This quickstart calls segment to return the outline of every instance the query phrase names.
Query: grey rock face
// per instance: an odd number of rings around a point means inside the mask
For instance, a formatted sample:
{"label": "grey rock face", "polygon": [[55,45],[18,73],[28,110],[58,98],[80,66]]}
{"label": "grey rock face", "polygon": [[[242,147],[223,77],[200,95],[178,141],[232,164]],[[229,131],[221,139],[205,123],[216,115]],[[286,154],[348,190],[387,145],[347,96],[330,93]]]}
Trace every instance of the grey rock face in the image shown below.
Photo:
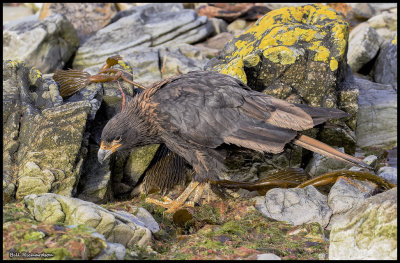
{"label": "grey rock face", "polygon": [[374,80],[378,83],[392,85],[397,92],[397,40],[393,39],[387,42],[381,49],[378,56],[377,60],[375,64],[374,73]]}
{"label": "grey rock face", "polygon": [[265,197],[258,197],[256,203],[256,208],[267,217],[282,221],[286,221],[294,225],[299,225],[307,223],[317,222],[324,227],[329,223],[330,216],[332,215],[332,211],[327,202],[327,197],[317,191],[315,187],[311,186],[308,186],[302,189],[298,188],[287,189],[277,188],[272,189],[267,192]]}
{"label": "grey rock face", "polygon": [[329,259],[339,260],[342,259],[357,259],[361,260],[366,259],[373,259],[377,260],[384,259],[397,259],[397,187],[390,190],[366,199],[358,208],[353,209],[333,225],[330,236]]}
{"label": "grey rock face", "polygon": [[333,215],[330,221],[329,226],[333,224],[349,211],[358,207],[363,203],[363,201],[372,196],[375,190],[376,185],[367,181],[364,182],[353,179],[349,179],[352,183],[342,178],[340,178],[332,187],[328,195],[328,206],[332,209]]}
{"label": "grey rock face", "polygon": [[36,220],[51,223],[59,222],[70,225],[74,225],[83,224],[87,226],[95,228],[100,234],[104,235],[108,242],[119,243],[129,248],[133,248],[135,245],[142,246],[148,245],[151,241],[151,231],[138,221],[117,212],[109,211],[95,204],[78,199],[50,193],[38,195],[34,194],[26,196],[23,200],[25,204]]}
{"label": "grey rock face", "polygon": [[73,63],[74,68],[78,69],[82,69],[87,67],[104,63],[107,57],[114,55],[118,53],[123,56],[127,55],[133,51],[145,47],[153,47],[163,45],[175,45],[179,43],[195,43],[214,33],[214,26],[207,19],[207,17],[199,17],[193,10],[185,9],[170,9],[170,5],[177,6],[174,4],[150,4],[145,6],[135,7],[128,10],[133,14],[121,18],[100,30],[92,37],[85,42],[78,50]]}
{"label": "grey rock face", "polygon": [[347,55],[347,59],[348,63],[353,71],[356,72],[364,65],[368,62],[375,57],[379,50],[380,45],[382,40],[378,34],[375,29],[368,25],[367,23],[360,24],[350,32],[349,39],[349,46]]}
{"label": "grey rock face", "polygon": [[79,42],[76,31],[70,22],[62,15],[56,14],[45,19],[34,23],[30,21],[23,22],[9,27],[3,32],[3,49],[4,59],[18,60],[22,60],[26,62],[27,66],[35,67],[44,73],[54,72],[58,68],[62,67],[70,58],[73,54],[78,46]]}
{"label": "grey rock face", "polygon": [[378,147],[393,148],[397,143],[397,93],[391,85],[385,85],[372,82],[359,78],[355,78],[359,87],[359,110],[357,114],[357,122],[356,133],[357,145],[360,147],[373,146]]}

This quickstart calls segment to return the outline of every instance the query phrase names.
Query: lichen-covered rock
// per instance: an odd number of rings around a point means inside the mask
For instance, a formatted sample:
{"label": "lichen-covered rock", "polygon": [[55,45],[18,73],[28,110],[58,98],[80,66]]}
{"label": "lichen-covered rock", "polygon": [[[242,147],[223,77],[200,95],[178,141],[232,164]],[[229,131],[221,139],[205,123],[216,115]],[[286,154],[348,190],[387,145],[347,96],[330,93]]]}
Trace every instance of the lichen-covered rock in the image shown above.
{"label": "lichen-covered rock", "polygon": [[392,85],[397,92],[397,35],[391,41],[387,41],[381,49],[377,58],[374,68],[374,78],[375,82],[383,84],[387,84]]}
{"label": "lichen-covered rock", "polygon": [[116,3],[44,3],[40,11],[39,18],[41,20],[53,14],[61,14],[65,16],[71,23],[77,31],[77,35],[81,43],[89,36],[100,29],[107,25],[111,20],[111,19],[117,12]]}
{"label": "lichen-covered rock", "polygon": [[[84,154],[81,150],[82,134],[85,129],[89,103],[80,102],[62,105],[62,99],[59,94],[56,83],[50,79],[43,79],[39,70],[25,66],[23,62],[9,61],[3,61],[3,176],[3,185],[6,199],[12,198],[17,190],[17,199],[29,193],[43,193],[49,191],[62,193],[70,195],[78,178],[81,163]],[[15,188],[18,183],[18,190]]]}
{"label": "lichen-covered rock", "polygon": [[145,224],[136,217],[134,221],[129,217],[110,211],[92,203],[78,199],[50,193],[38,195],[34,194],[25,197],[23,201],[31,213],[38,221],[42,221],[48,223],[61,223],[69,225],[78,225],[82,224],[86,226],[95,228],[98,232],[106,237],[107,241],[119,243],[132,249],[135,245],[142,246],[148,245],[151,241],[151,231],[144,226]]}
{"label": "lichen-covered rock", "polygon": [[367,80],[356,78],[357,83],[359,87],[359,108],[357,116],[356,138],[358,147],[365,147],[369,146],[382,147],[389,149],[397,145],[397,93],[391,85],[387,85],[371,82]]}
{"label": "lichen-covered rock", "polygon": [[3,33],[3,49],[4,59],[18,60],[23,60],[29,66],[37,68],[44,73],[54,72],[58,68],[62,68],[73,54],[78,46],[79,42],[76,32],[71,23],[61,15],[57,14],[32,24],[32,21],[22,22],[7,28]]}
{"label": "lichen-covered rock", "polygon": [[347,56],[348,63],[353,71],[356,72],[359,70],[367,63],[375,57],[379,50],[382,40],[374,28],[370,26],[367,22],[360,24],[350,32],[349,41],[349,50]]}
{"label": "lichen-covered rock", "polygon": [[273,10],[260,19],[246,32],[227,43],[220,56],[212,59],[207,65],[209,69],[233,76],[248,84],[252,88],[283,99],[296,95],[302,100],[313,106],[337,107],[337,98],[336,89],[344,75],[348,32],[348,25],[340,15],[332,9],[322,5],[307,5],[299,7],[292,7]]}
{"label": "lichen-covered rock", "polygon": [[[19,164],[18,177],[18,187],[16,195],[17,199],[19,199],[26,195],[34,193],[44,193],[49,191],[69,196],[74,193],[79,178],[81,165],[86,152],[82,147],[83,133],[86,126],[87,116],[91,105],[86,101],[71,103],[52,108],[43,110],[42,113],[30,114],[26,111],[21,122],[19,137],[19,147],[17,155],[17,163]],[[27,168],[27,163],[33,163]]]}
{"label": "lichen-covered rock", "polygon": [[275,188],[268,191],[264,197],[258,197],[256,200],[256,208],[266,216],[281,221],[286,221],[294,225],[300,225],[306,223],[318,222],[321,226],[325,227],[329,222],[330,216],[332,215],[332,211],[327,202],[327,197],[317,191],[314,186],[308,186],[302,189],[300,188],[285,189],[281,188]]}
{"label": "lichen-covered rock", "polygon": [[366,259],[372,259],[379,260],[386,259],[397,260],[397,187],[390,190],[367,199],[357,208],[353,209],[333,225],[330,234],[329,259],[337,260],[340,259],[357,259],[361,260]]}
{"label": "lichen-covered rock", "polygon": [[150,4],[132,8],[123,12],[129,11],[129,15],[121,18],[98,31],[81,46],[78,50],[73,63],[73,67],[77,69],[81,69],[96,65],[103,64],[107,57],[114,55],[118,53],[124,57],[133,51],[143,49],[144,47],[171,46],[181,43],[195,43],[214,33],[214,27],[207,17],[197,15],[193,10],[183,9],[182,4],[172,4],[161,3],[157,4]]}
{"label": "lichen-covered rock", "polygon": [[145,171],[149,165],[153,158],[156,152],[160,145],[156,144],[154,145],[145,146],[134,149],[131,151],[127,162],[124,169],[125,169],[124,173],[131,179],[133,183],[137,183],[140,177]]}

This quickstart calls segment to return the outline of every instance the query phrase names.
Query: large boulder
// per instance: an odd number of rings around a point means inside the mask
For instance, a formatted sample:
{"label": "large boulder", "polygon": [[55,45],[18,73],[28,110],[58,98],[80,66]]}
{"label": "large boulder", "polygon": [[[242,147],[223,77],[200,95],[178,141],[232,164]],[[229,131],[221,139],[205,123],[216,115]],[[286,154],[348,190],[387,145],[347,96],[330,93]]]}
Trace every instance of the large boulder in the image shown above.
{"label": "large boulder", "polygon": [[9,27],[3,31],[3,59],[19,60],[23,60],[28,66],[37,68],[44,73],[54,72],[58,68],[62,68],[75,52],[79,42],[76,31],[71,23],[63,15],[57,14],[48,17],[44,20],[35,22],[29,21],[22,22]]}
{"label": "large boulder", "polygon": [[364,79],[356,78],[357,83],[359,87],[359,108],[357,116],[357,122],[356,133],[357,145],[360,147],[374,146],[375,147],[381,147],[389,149],[397,145],[397,93],[391,85],[378,84]]}
{"label": "large boulder", "polygon": [[3,146],[3,186],[6,199],[12,199],[16,191],[17,200],[30,193],[40,193],[53,192],[71,196],[76,189],[82,163],[86,153],[84,134],[87,119],[90,108],[90,102],[84,101],[63,104],[55,82],[50,79],[43,78],[38,70],[25,66],[23,62],[3,61]]}
{"label": "large boulder", "polygon": [[186,43],[190,44],[195,43],[213,34],[215,29],[211,22],[206,17],[197,15],[193,10],[183,9],[182,4],[172,4],[161,3],[157,4],[151,4],[133,8],[124,11],[124,16],[120,15],[117,20],[97,32],[80,47],[77,52],[72,66],[77,69],[81,69],[96,65],[103,64],[107,57],[114,55],[117,53],[124,57],[136,50],[139,50],[145,47],[168,46],[172,46],[181,43]]}
{"label": "large boulder", "polygon": [[220,55],[212,59],[207,65],[208,69],[230,75],[242,81],[254,89],[282,99],[296,98],[313,106],[337,107],[338,99],[337,89],[346,74],[346,54],[348,31],[348,25],[340,15],[332,9],[322,5],[304,5],[306,6],[284,8],[271,11],[261,18],[248,30],[243,34],[236,37],[226,44]]}

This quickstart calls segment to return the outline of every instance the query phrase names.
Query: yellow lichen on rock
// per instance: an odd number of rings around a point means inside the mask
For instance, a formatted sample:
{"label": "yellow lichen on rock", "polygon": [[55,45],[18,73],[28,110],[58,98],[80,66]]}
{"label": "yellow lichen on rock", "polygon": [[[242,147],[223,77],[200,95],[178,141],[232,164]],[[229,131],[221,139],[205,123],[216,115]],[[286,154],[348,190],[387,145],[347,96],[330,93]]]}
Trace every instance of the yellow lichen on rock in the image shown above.
{"label": "yellow lichen on rock", "polygon": [[391,43],[394,45],[397,45],[397,34],[392,41]]}
{"label": "yellow lichen on rock", "polygon": [[244,63],[242,58],[237,58],[233,60],[224,67],[223,66],[219,72],[223,74],[229,75],[236,78],[240,80],[244,83],[247,83],[247,77],[244,71]]}
{"label": "yellow lichen on rock", "polygon": [[126,70],[131,70],[131,67],[124,62],[125,61],[119,60],[118,63],[120,65]]}
{"label": "yellow lichen on rock", "polygon": [[296,60],[297,57],[291,49],[287,47],[283,46],[275,46],[277,47],[272,47],[267,49],[263,51],[263,56],[268,59],[275,63],[279,63],[283,65],[293,64]]}
{"label": "yellow lichen on rock", "polygon": [[334,71],[338,68],[338,61],[333,57],[331,57],[330,64],[330,68],[333,72]]}
{"label": "yellow lichen on rock", "polygon": [[295,63],[300,54],[304,54],[304,50],[312,51],[311,55],[314,61],[319,62],[326,63],[333,72],[338,68],[338,61],[343,60],[346,49],[348,34],[348,26],[343,17],[334,10],[322,4],[314,4],[297,7],[292,7],[277,9],[268,13],[257,21],[254,25],[241,35],[231,40],[227,45],[233,50],[226,53],[222,62],[226,65],[214,65],[214,69],[226,74],[237,77],[242,80],[246,80],[243,67],[239,69],[234,67],[251,66],[257,66],[253,63],[243,63],[243,59],[254,53],[261,54],[268,60],[281,65],[287,65]]}

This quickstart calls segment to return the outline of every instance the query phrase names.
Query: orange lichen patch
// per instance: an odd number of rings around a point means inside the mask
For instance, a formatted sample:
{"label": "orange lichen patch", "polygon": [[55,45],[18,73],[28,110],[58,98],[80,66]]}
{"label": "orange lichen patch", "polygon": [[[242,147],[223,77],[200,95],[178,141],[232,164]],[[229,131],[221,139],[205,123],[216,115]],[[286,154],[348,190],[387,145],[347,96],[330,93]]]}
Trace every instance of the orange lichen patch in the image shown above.
{"label": "orange lichen patch", "polygon": [[343,59],[346,48],[348,36],[348,25],[342,16],[332,9],[321,4],[313,4],[297,7],[292,7],[277,9],[270,12],[261,18],[250,28],[243,34],[231,40],[227,45],[234,45],[234,50],[223,59],[224,65],[215,65],[214,68],[222,73],[228,74],[245,81],[244,69],[234,68],[245,64],[239,61],[253,53],[262,54],[271,61],[278,64],[285,65],[294,63],[299,55],[290,47],[296,45],[296,50],[305,49],[315,52],[314,61],[329,63],[330,69],[337,69],[338,61]]}
{"label": "orange lichen patch", "polygon": [[353,8],[345,3],[327,3],[327,7],[328,6],[336,10],[337,12],[341,13],[346,16],[352,9]]}

